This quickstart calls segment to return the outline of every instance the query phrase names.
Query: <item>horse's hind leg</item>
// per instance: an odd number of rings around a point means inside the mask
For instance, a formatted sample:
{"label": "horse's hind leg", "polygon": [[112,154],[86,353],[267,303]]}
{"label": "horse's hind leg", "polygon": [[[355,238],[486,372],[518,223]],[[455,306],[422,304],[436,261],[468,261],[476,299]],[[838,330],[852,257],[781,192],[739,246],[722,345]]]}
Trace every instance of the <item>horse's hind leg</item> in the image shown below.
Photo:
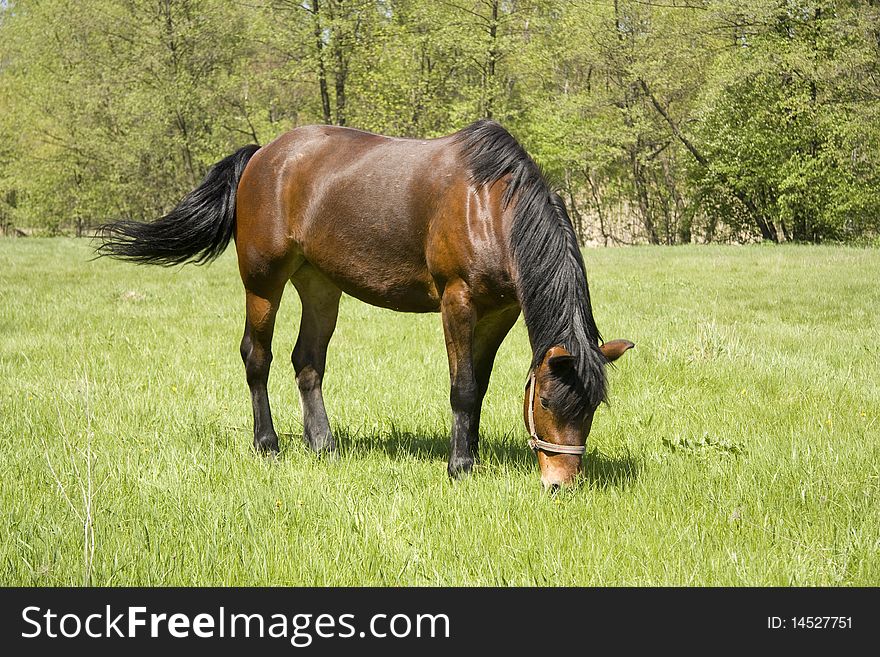
{"label": "horse's hind leg", "polygon": [[292,358],[301,399],[303,412],[304,439],[314,452],[334,452],[336,447],[323,401],[322,386],[328,345],[335,329],[341,290],[310,265],[303,265],[291,279],[301,298],[302,304],[302,316],[298,338],[292,354]]}
{"label": "horse's hind leg", "polygon": [[278,452],[278,439],[273,425],[269,403],[267,385],[272,356],[271,347],[276,314],[279,306],[283,290],[282,284],[256,288],[246,287],[246,324],[241,346],[241,353],[245,366],[248,385],[251,393],[254,421],[254,447],[258,452]]}

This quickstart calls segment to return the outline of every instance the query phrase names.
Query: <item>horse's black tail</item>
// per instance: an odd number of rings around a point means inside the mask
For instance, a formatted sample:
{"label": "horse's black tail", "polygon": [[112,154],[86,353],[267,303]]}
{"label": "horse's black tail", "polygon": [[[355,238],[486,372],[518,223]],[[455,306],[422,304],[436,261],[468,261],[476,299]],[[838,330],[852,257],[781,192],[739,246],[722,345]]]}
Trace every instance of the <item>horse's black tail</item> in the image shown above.
{"label": "horse's black tail", "polygon": [[172,211],[154,222],[120,221],[103,225],[97,231],[102,242],[96,249],[98,256],[107,256],[136,262],[169,266],[191,261],[201,265],[214,260],[224,251],[233,235],[235,223],[235,205],[237,186],[247,163],[258,149],[258,145],[248,145],[213,166],[200,186],[186,195]]}

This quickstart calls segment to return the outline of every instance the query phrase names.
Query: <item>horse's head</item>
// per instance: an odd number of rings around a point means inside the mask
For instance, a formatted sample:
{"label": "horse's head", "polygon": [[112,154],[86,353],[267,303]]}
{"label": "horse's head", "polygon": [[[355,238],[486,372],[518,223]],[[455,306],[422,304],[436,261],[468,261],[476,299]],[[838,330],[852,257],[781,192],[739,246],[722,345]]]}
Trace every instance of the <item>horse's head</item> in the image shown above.
{"label": "horse's head", "polygon": [[[526,386],[524,404],[524,420],[531,437],[530,444],[536,452],[541,472],[541,481],[545,488],[549,488],[571,484],[580,470],[586,443],[591,427],[597,404],[584,402],[588,394],[575,369],[575,357],[559,344],[549,349],[541,362],[530,376]],[[626,340],[613,340],[602,345],[600,349],[606,360],[612,363],[635,344]]]}

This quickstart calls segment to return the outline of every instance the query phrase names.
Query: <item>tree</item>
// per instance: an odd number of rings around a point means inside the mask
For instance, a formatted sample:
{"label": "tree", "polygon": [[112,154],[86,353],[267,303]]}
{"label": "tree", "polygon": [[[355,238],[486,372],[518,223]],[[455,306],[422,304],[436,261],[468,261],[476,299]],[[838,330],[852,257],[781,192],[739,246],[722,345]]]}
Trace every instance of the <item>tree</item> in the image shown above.
{"label": "tree", "polygon": [[197,183],[211,164],[246,142],[265,143],[295,125],[322,122],[417,138],[448,134],[479,118],[494,117],[513,131],[565,197],[582,242],[678,244],[694,241],[872,239],[880,230],[880,7],[877,2],[846,0],[624,0],[582,3],[539,0],[257,0],[248,4],[215,0],[13,0],[0,5],[0,224],[82,232],[90,225],[119,217],[154,219]]}

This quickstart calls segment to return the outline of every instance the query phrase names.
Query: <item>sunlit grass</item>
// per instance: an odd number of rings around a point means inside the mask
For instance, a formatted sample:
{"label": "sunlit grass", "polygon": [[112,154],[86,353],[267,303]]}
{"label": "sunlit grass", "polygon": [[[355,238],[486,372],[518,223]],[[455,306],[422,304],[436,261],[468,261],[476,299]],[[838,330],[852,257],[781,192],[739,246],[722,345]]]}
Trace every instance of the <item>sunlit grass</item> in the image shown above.
{"label": "sunlit grass", "polygon": [[[597,320],[606,338],[629,338],[638,344],[611,372],[611,403],[597,413],[583,485],[553,497],[541,493],[536,462],[526,447],[520,401],[530,353],[521,319],[500,352],[483,412],[482,465],[473,477],[456,485],[447,480],[448,376],[439,316],[394,314],[345,297],[329,357],[325,396],[342,452],[338,461],[318,460],[300,445],[300,412],[289,358],[298,322],[298,298],[288,287],[277,327],[270,392],[283,452],[277,460],[260,459],[250,451],[250,404],[237,347],[243,325],[243,294],[231,251],[212,267],[169,270],[90,260],[86,241],[58,240],[0,240],[0,583],[7,585],[258,585],[410,585],[877,585],[880,581],[880,447],[880,251],[821,247],[705,247],[596,250],[585,253]],[[89,522],[94,530],[94,555],[84,548]]]}

